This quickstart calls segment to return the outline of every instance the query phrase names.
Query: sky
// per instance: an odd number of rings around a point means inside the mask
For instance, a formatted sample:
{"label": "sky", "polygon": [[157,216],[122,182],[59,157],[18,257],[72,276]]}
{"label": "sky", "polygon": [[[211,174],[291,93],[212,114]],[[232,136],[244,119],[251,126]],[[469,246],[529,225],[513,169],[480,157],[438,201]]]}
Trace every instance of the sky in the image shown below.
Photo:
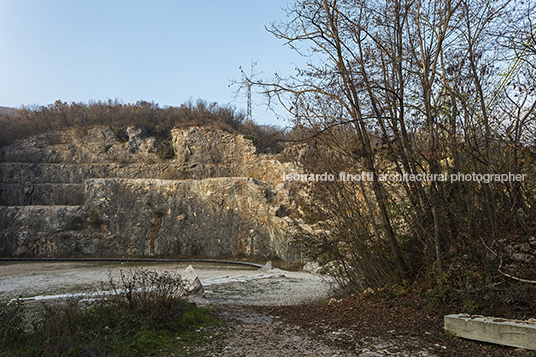
{"label": "sky", "polygon": [[[240,65],[249,73],[253,61],[258,63],[255,69],[261,78],[271,78],[274,72],[289,76],[303,59],[265,29],[271,22],[285,19],[286,0],[75,0],[0,0],[0,106],[19,108],[23,105],[46,105],[56,101],[77,102],[117,99],[125,103],[134,103],[140,100],[152,101],[162,106],[178,106],[189,100],[203,99],[207,101],[233,105],[240,110],[246,110],[245,91],[233,101],[237,85],[229,86],[233,80],[241,80]],[[276,108],[277,116],[267,109],[265,99],[253,89],[253,118],[257,123],[287,126],[286,113],[280,108]]]}

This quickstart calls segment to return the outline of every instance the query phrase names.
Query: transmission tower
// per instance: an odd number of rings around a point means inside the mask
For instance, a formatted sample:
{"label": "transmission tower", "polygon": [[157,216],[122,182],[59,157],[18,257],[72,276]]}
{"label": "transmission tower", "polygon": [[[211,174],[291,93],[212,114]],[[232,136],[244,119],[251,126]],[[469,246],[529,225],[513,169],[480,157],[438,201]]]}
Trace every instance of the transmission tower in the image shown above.
{"label": "transmission tower", "polygon": [[251,95],[251,91],[252,83],[250,79],[246,77],[247,95],[247,104],[246,121],[252,121],[252,110]]}
{"label": "transmission tower", "polygon": [[252,114],[252,89],[253,83],[252,79],[260,73],[254,73],[254,68],[257,64],[256,62],[252,62],[249,76],[245,73],[242,67],[240,67],[243,79],[242,83],[240,87],[243,88],[245,87],[246,89],[247,102],[246,121],[253,121]]}

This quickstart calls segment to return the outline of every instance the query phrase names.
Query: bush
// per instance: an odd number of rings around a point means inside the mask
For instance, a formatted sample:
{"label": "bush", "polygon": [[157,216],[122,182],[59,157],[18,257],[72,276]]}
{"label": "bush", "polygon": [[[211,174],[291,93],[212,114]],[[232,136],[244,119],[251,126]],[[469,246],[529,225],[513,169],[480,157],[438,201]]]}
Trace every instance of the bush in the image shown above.
{"label": "bush", "polygon": [[74,217],[68,224],[66,228],[66,230],[80,230],[84,229],[84,219],[81,217]]}
{"label": "bush", "polygon": [[12,302],[4,302],[0,301],[0,348],[17,344],[22,335],[23,335],[25,322],[24,315],[25,309],[22,300],[16,300]]}
{"label": "bush", "polygon": [[183,288],[179,276],[166,272],[162,273],[141,269],[135,269],[122,274],[119,279],[110,278],[102,284],[104,298],[85,303],[78,299],[71,298],[59,303],[43,304],[38,311],[31,311],[32,323],[28,325],[25,312],[29,312],[20,300],[10,303],[0,302],[0,356],[116,356],[166,355],[182,350],[185,344],[189,347],[198,344],[201,340],[212,345],[213,340],[205,339],[202,327],[210,327],[219,323],[209,310],[196,307],[182,299]]}
{"label": "bush", "polygon": [[[102,301],[101,307],[105,307],[111,304],[122,306],[125,305],[129,312],[133,313],[144,320],[144,325],[154,327],[161,326],[167,326],[167,328],[173,328],[177,327],[176,317],[180,315],[185,308],[186,302],[180,298],[185,294],[184,286],[179,275],[166,272],[162,273],[145,269],[134,269],[125,273],[121,271],[119,280],[114,280],[111,276],[108,282],[101,284],[102,290],[111,294],[107,299]],[[160,216],[164,214],[160,211],[156,211],[155,216]]]}
{"label": "bush", "polygon": [[124,129],[119,129],[113,128],[112,131],[119,142],[124,143],[128,142],[130,138],[129,137],[127,131]]}
{"label": "bush", "polygon": [[231,132],[241,131],[244,127],[244,114],[233,107],[211,103],[201,100],[194,103],[190,101],[177,107],[162,107],[152,102],[140,101],[133,104],[125,104],[117,100],[110,100],[85,103],[69,103],[58,101],[46,106],[26,106],[13,113],[0,114],[0,146],[7,145],[18,139],[24,138],[58,130],[74,129],[82,133],[91,127],[104,126],[111,127],[118,141],[125,142],[129,140],[125,127],[132,126],[145,129],[148,135],[165,142],[171,140],[171,129],[177,126],[187,127],[191,126],[214,127]]}
{"label": "bush", "polygon": [[174,148],[171,142],[162,142],[156,152],[156,154],[160,159],[165,160],[169,160],[174,158],[175,157],[175,153]]}
{"label": "bush", "polygon": [[101,226],[103,222],[102,220],[96,212],[93,212],[88,219],[90,225],[95,228],[99,228]]}
{"label": "bush", "polygon": [[154,218],[162,218],[164,216],[164,212],[161,210],[154,210],[153,213]]}
{"label": "bush", "polygon": [[154,125],[145,128],[146,132],[147,132],[147,136],[156,138],[157,140],[164,141],[171,141],[172,139],[171,130],[172,128],[168,126]]}
{"label": "bush", "polygon": [[252,142],[255,147],[259,147],[260,143],[258,139],[255,136],[251,135],[244,135],[243,137],[244,139],[252,141]]}

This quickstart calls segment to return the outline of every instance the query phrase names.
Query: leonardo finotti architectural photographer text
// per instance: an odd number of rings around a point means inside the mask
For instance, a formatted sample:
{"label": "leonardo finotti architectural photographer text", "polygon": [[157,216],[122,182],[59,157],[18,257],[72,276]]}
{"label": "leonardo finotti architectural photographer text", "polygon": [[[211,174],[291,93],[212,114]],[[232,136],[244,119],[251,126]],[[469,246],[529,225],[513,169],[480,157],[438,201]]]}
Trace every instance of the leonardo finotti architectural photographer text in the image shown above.
{"label": "leonardo finotti architectural photographer text", "polygon": [[[428,182],[439,181],[462,182],[480,182],[485,183],[498,182],[503,183],[516,181],[521,182],[525,180],[526,174],[512,174],[514,173],[500,174],[487,173],[485,174],[474,173],[468,174],[459,172],[455,174],[442,173],[438,174],[401,174],[397,173],[393,174],[381,174],[377,175],[378,181],[386,181],[395,182],[399,181],[414,182]],[[282,177],[283,181],[312,182],[335,181],[336,177],[339,181],[350,182],[366,181],[370,182],[374,180],[374,174],[370,172],[352,173],[340,172],[337,177],[333,174],[325,172],[321,174],[291,174],[283,173]]]}

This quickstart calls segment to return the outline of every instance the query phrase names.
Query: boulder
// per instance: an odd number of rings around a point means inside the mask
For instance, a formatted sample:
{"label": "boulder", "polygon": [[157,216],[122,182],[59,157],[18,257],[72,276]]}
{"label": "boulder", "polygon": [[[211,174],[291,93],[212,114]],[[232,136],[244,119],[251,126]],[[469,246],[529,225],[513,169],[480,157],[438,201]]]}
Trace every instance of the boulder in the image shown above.
{"label": "boulder", "polygon": [[314,274],[318,274],[322,267],[321,266],[318,261],[312,261],[305,264],[302,269],[307,272]]}
{"label": "boulder", "polygon": [[534,258],[534,256],[530,254],[522,253],[516,253],[512,254],[512,259],[516,261],[526,263],[530,263]]}
{"label": "boulder", "polygon": [[272,267],[271,261],[268,261],[264,266],[259,269],[259,271],[271,271]]}
{"label": "boulder", "polygon": [[185,270],[180,276],[181,280],[184,285],[185,289],[187,295],[204,296],[204,289],[199,278],[191,264]]}

